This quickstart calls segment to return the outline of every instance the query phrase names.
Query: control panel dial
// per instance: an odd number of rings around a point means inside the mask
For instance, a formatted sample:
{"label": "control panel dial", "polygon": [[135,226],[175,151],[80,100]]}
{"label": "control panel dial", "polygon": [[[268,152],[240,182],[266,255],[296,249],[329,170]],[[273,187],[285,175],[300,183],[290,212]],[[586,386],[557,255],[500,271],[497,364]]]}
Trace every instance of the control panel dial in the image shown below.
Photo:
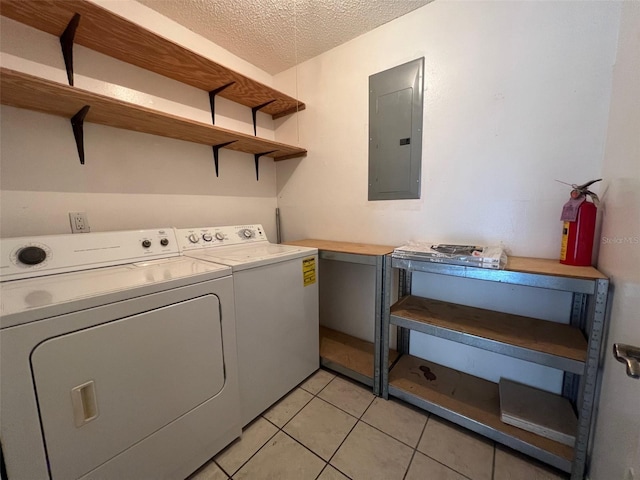
{"label": "control panel dial", "polygon": [[211,242],[213,238],[211,234],[207,233],[204,233],[202,236],[203,240],[206,242]]}
{"label": "control panel dial", "polygon": [[224,234],[220,232],[218,232],[215,234],[215,238],[220,241],[224,240]]}
{"label": "control panel dial", "polygon": [[147,239],[146,239],[142,241],[142,245],[144,248],[148,248],[151,247],[151,241]]}
{"label": "control panel dial", "polygon": [[243,229],[241,230],[240,230],[239,234],[241,238],[248,239],[253,238],[255,234],[253,230],[249,229]]}
{"label": "control panel dial", "polygon": [[195,234],[191,233],[188,237],[189,242],[194,243],[194,244],[199,242],[200,238]]}
{"label": "control panel dial", "polygon": [[160,244],[163,246],[167,246],[169,244],[169,240],[167,238],[163,238],[160,240]]}
{"label": "control panel dial", "polygon": [[37,265],[41,263],[45,260],[47,256],[47,252],[43,248],[36,246],[28,246],[20,249],[17,255],[17,258],[20,263],[27,265]]}

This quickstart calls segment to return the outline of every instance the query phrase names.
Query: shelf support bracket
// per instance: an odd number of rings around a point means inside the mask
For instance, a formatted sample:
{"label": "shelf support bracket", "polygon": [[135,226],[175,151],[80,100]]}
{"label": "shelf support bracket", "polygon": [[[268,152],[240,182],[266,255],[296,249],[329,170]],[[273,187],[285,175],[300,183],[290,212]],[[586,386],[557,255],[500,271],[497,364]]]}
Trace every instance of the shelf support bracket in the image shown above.
{"label": "shelf support bracket", "polygon": [[269,151],[261,153],[254,154],[255,165],[256,173],[256,179],[258,182],[259,178],[259,158],[262,156],[267,155],[271,153],[273,153],[278,150],[271,150],[273,151]]}
{"label": "shelf support bracket", "polygon": [[75,114],[71,119],[71,123],[76,144],[80,162],[83,166],[85,163],[84,149],[83,132],[83,126],[84,120],[91,106],[86,105]]}
{"label": "shelf support bracket", "polygon": [[210,103],[212,119],[212,124],[215,125],[215,96],[217,95],[224,90],[235,83],[235,80],[216,89],[210,91],[209,94]]}
{"label": "shelf support bracket", "polygon": [[252,107],[252,116],[254,131],[254,136],[257,136],[256,119],[257,112],[261,109],[276,101],[275,99],[254,107]]}
{"label": "shelf support bracket", "polygon": [[60,42],[68,79],[69,86],[74,86],[73,69],[73,47],[75,34],[81,17],[77,12],[70,21],[60,38]]}
{"label": "shelf support bracket", "polygon": [[235,140],[231,141],[216,145],[212,146],[214,158],[214,162],[216,175],[217,178],[219,175],[219,150],[237,141],[238,140]]}

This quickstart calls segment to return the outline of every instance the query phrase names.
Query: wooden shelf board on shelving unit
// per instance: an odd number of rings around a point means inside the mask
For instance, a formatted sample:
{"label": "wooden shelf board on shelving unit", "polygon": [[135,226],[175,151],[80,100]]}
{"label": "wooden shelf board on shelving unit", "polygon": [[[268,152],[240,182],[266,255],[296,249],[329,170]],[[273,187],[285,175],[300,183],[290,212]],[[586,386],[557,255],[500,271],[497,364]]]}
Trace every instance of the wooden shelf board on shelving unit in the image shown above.
{"label": "wooden shelf board on shelving unit", "polygon": [[305,109],[305,104],[268,86],[244,76],[136,24],[87,0],[0,0],[0,11],[2,15],[59,37],[76,13],[82,15],[73,42],[106,55],[206,91],[211,91],[235,81],[235,83],[219,93],[220,96],[249,107],[253,107],[275,100],[260,110],[277,118]]}
{"label": "wooden shelf board on shelving unit", "polygon": [[[504,423],[500,419],[500,402],[498,385],[486,380],[408,355],[403,355],[391,371],[389,377],[390,394],[396,394],[400,391],[410,395],[405,399],[431,411],[443,409],[453,414],[462,424],[464,419],[487,427],[496,434],[488,436],[500,442],[500,437],[506,436],[545,451],[558,458],[558,468],[569,469],[573,458],[573,448],[563,444]],[[427,381],[425,374],[433,379]]]}
{"label": "wooden shelf board on shelving unit", "polygon": [[340,253],[366,255],[374,255],[372,256],[384,255],[392,253],[395,247],[382,245],[375,245],[358,243],[311,239],[303,239],[305,240],[300,240],[285,242],[286,244],[291,245],[310,247],[320,250]]}
{"label": "wooden shelf board on shelving unit", "polygon": [[506,267],[502,269],[494,269],[431,262],[417,256],[392,256],[392,267],[411,271],[456,276],[472,279],[492,281],[526,286],[530,286],[590,295],[595,293],[598,281],[606,281],[606,277],[593,267],[572,266],[560,264],[557,260],[520,257],[509,257]]}
{"label": "wooden shelf board on shelving unit", "polygon": [[591,280],[606,279],[606,276],[593,267],[589,266],[574,266],[561,264],[558,260],[523,257],[509,257],[507,263],[506,270],[516,272],[540,274]]}
{"label": "wooden shelf board on shelving unit", "polygon": [[[575,361],[564,365],[556,365],[556,368],[564,367],[578,373],[583,371],[587,355],[587,341],[579,328],[564,324],[478,308],[454,304],[410,295],[404,297],[391,307],[391,323],[418,330],[430,330],[425,333],[438,334],[438,329],[455,332],[457,341],[500,353],[502,346],[507,345],[546,354],[538,360],[546,364],[562,361],[558,357]],[[404,319],[409,320],[411,325],[402,325]],[[515,356],[526,355],[526,351],[520,355],[515,352],[509,352]],[[535,358],[523,358],[534,362]]]}
{"label": "wooden shelf board on shelving unit", "polygon": [[[321,358],[342,366],[359,374],[366,377],[373,378],[374,372],[374,344],[326,327],[320,326],[320,354]],[[397,351],[389,349],[389,364],[391,365],[398,356]]]}
{"label": "wooden shelf board on shelving unit", "polygon": [[86,105],[91,106],[84,122],[95,123],[212,146],[233,141],[235,142],[223,148],[254,154],[275,151],[266,155],[277,161],[306,155],[306,149],[299,148],[179,117],[80,89],[12,70],[0,68],[0,98],[2,104],[28,109],[70,118]]}

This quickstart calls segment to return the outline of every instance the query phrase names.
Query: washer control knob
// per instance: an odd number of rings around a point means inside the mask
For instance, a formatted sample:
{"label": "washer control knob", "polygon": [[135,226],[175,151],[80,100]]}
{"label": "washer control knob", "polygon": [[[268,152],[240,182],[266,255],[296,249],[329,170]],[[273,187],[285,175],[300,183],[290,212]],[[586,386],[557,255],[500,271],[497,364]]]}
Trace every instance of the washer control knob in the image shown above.
{"label": "washer control knob", "polygon": [[248,239],[253,237],[254,233],[249,229],[244,229],[242,232],[243,237]]}
{"label": "washer control knob", "polygon": [[217,232],[215,235],[215,238],[220,241],[224,240],[224,236],[221,232]]}
{"label": "washer control knob", "polygon": [[163,246],[167,246],[169,244],[169,240],[167,238],[163,238],[160,240],[160,244]]}
{"label": "washer control knob", "polygon": [[195,234],[191,234],[188,236],[188,240],[192,243],[198,243],[199,241],[199,237]]}
{"label": "washer control knob", "polygon": [[46,254],[45,250],[39,247],[34,246],[30,246],[22,249],[18,252],[18,260],[22,263],[28,265],[36,265],[42,263],[46,258]]}
{"label": "washer control knob", "polygon": [[151,241],[147,239],[142,241],[142,245],[144,248],[148,248],[151,247]]}
{"label": "washer control knob", "polygon": [[211,242],[213,238],[211,234],[207,233],[204,233],[202,236],[203,240],[206,242]]}

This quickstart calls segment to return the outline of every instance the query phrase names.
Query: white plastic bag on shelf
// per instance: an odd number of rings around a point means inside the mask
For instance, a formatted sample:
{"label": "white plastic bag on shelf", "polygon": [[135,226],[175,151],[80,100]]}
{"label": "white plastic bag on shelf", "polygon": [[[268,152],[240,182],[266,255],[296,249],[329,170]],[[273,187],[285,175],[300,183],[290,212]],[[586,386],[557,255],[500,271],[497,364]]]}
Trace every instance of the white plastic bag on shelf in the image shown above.
{"label": "white plastic bag on shelf", "polygon": [[477,246],[433,243],[427,242],[409,242],[408,244],[395,249],[393,253],[393,257],[411,260],[418,260],[456,265],[495,269],[504,269],[507,262],[507,256],[504,250],[501,246]]}

